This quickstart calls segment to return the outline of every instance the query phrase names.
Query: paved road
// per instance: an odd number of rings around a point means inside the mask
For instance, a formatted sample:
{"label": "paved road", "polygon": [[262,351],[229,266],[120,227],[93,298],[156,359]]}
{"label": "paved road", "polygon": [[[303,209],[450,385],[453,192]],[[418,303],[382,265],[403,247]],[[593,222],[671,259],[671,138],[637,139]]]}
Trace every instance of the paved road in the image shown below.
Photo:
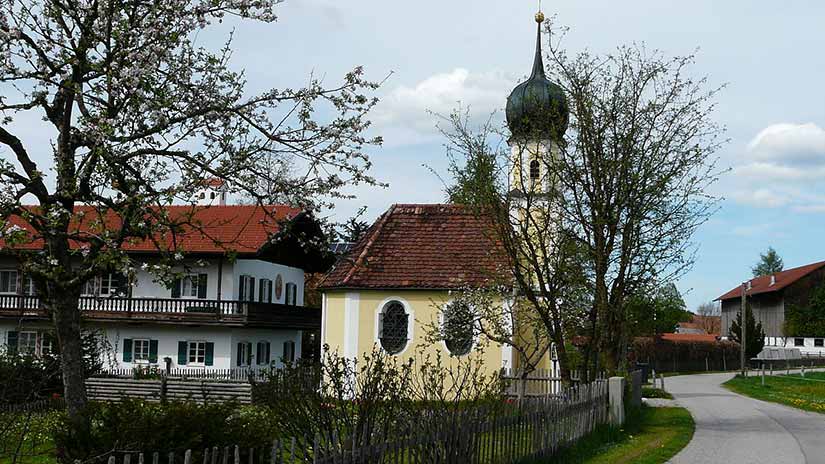
{"label": "paved road", "polygon": [[772,464],[825,463],[825,415],[806,412],[777,404],[751,399],[731,392],[720,385],[731,378],[733,374],[706,374],[665,378],[665,387],[675,398],[679,404],[689,409],[696,423],[696,431],[691,443],[670,461],[675,464],[713,463],[736,464]]}

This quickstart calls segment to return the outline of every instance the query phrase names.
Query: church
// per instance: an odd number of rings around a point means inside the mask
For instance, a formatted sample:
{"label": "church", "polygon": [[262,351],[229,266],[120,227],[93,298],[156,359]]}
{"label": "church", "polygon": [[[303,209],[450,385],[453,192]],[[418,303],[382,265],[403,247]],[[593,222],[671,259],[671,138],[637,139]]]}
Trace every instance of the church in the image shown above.
{"label": "church", "polygon": [[[518,368],[519,363],[513,347],[487,340],[470,327],[456,327],[457,297],[468,288],[483,289],[505,280],[512,281],[508,256],[493,236],[489,220],[458,204],[395,204],[379,217],[364,235],[320,282],[319,288],[322,293],[322,342],[330,351],[349,358],[361,358],[377,349],[405,360],[411,357],[440,354],[450,362],[462,357],[478,357],[490,374],[502,368]],[[542,157],[555,157],[568,122],[568,104],[562,88],[546,78],[542,57],[541,32],[544,16],[540,11],[536,16],[537,34],[534,62],[530,77],[513,89],[506,103],[507,124],[511,134],[509,141],[512,160],[510,179],[516,199],[524,189],[550,189],[549,176],[542,176]],[[512,290],[501,290],[496,303],[502,307],[512,301]],[[432,342],[431,327],[444,327],[442,340]],[[548,354],[536,368],[549,370],[553,364]]]}

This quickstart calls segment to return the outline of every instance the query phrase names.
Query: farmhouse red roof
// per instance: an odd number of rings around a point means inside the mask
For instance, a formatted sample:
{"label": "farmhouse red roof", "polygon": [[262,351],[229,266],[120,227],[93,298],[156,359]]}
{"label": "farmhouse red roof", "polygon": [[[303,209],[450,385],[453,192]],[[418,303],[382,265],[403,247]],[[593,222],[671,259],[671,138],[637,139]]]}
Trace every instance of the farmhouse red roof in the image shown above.
{"label": "farmhouse red roof", "polygon": [[[150,239],[136,239],[124,243],[123,249],[132,252],[150,252],[157,251],[158,247],[188,253],[205,253],[209,254],[231,252],[245,254],[256,253],[267,241],[270,236],[279,231],[279,221],[296,216],[300,210],[286,206],[276,205],[266,206],[244,205],[233,205],[229,206],[171,206],[165,207],[170,220],[182,223],[179,231],[155,236],[156,244]],[[93,233],[101,226],[96,224],[99,214],[95,208],[88,206],[76,206],[74,212],[75,216],[70,226],[70,232],[79,235]],[[121,222],[120,217],[111,211],[104,214],[104,228],[119,228]],[[32,234],[32,240],[15,248],[19,249],[42,249],[43,241]],[[9,219],[11,224],[21,227],[33,233],[33,229],[22,217],[14,216]],[[80,248],[81,244],[73,240],[71,244],[73,248]],[[6,244],[0,238],[0,249]]]}
{"label": "farmhouse red roof", "polygon": [[660,335],[662,340],[677,342],[716,342],[718,336],[710,334],[693,334],[689,333],[685,334],[675,333],[664,333]]}
{"label": "farmhouse red roof", "polygon": [[413,289],[479,287],[499,282],[501,277],[506,276],[507,260],[501,247],[492,237],[492,229],[488,220],[459,205],[431,204],[396,204],[384,213],[350,251],[323,279],[319,287],[323,289],[340,288],[409,288]]}
{"label": "farmhouse red roof", "polygon": [[[750,280],[751,287],[746,294],[751,295],[773,292],[784,288],[821,267],[825,266],[825,261],[814,263],[783,271],[774,274],[757,277]],[[742,289],[741,284],[721,296],[716,300],[724,300],[741,297]]]}

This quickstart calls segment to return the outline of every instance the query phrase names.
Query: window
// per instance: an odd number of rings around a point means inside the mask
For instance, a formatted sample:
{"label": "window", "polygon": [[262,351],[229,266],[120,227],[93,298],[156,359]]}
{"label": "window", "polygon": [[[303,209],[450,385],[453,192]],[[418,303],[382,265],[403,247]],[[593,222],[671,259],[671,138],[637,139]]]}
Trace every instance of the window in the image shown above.
{"label": "window", "polygon": [[272,280],[268,279],[261,279],[259,283],[259,301],[265,303],[272,303]]}
{"label": "window", "polygon": [[147,339],[134,339],[133,342],[133,358],[135,362],[149,362],[150,356],[150,341]]}
{"label": "window", "polygon": [[814,339],[814,347],[824,347],[825,345],[825,340],[821,338],[817,338],[819,339]]}
{"label": "window", "polygon": [[214,192],[210,192],[210,199],[215,199],[216,197],[216,193]]}
{"label": "window", "polygon": [[255,278],[248,275],[241,275],[239,279],[239,301],[254,301],[255,291]]}
{"label": "window", "polygon": [[125,293],[124,289],[120,284],[125,280],[120,274],[110,273],[105,275],[96,277],[86,282],[81,295],[88,296],[114,296]]}
{"label": "window", "polygon": [[205,274],[192,274],[186,275],[179,279],[176,279],[172,284],[172,298],[192,298],[205,299],[207,296],[207,291],[208,275],[204,273]]}
{"label": "window", "polygon": [[197,364],[204,365],[206,358],[206,342],[202,341],[188,341],[188,355],[187,364]]}
{"label": "window", "polygon": [[31,331],[23,331],[18,333],[18,353],[24,354],[37,355],[37,332]]}
{"label": "window", "polygon": [[409,329],[408,324],[409,320],[409,316],[406,312],[402,303],[398,301],[390,301],[384,307],[379,316],[379,340],[382,348],[390,354],[397,354],[403,351],[407,347]]}
{"label": "window", "polygon": [[536,181],[539,179],[540,175],[540,168],[539,161],[537,160],[532,160],[530,163],[530,168],[529,166],[530,174],[530,178],[532,181]]}
{"label": "window", "polygon": [[283,281],[282,277],[279,273],[276,277],[275,282],[275,286],[274,290],[275,294],[275,301],[280,302],[283,291]]}
{"label": "window", "polygon": [[54,354],[54,339],[51,333],[41,333],[41,355],[44,356]]}
{"label": "window", "polygon": [[446,347],[451,354],[459,356],[468,354],[472,348],[474,337],[474,320],[471,308],[464,302],[456,301],[449,304],[444,311],[443,332],[443,337]]}
{"label": "window", "polygon": [[245,342],[241,342],[237,344],[237,358],[236,362],[238,367],[243,367],[251,365],[251,343]]}
{"label": "window", "polygon": [[290,305],[297,305],[297,285],[293,283],[287,283],[285,287],[286,293],[286,299],[285,304]]}
{"label": "window", "polygon": [[201,192],[199,196],[200,199],[205,199],[205,192]]}
{"label": "window", "polygon": [[256,359],[257,365],[268,365],[270,362],[270,350],[271,344],[267,341],[259,341],[257,344]]}
{"label": "window", "polygon": [[284,362],[294,362],[295,358],[295,342],[290,340],[283,343],[283,354],[282,358]]}
{"label": "window", "polygon": [[186,298],[198,297],[198,275],[186,275],[181,280],[181,297]]}
{"label": "window", "polygon": [[9,294],[17,294],[18,272],[15,270],[0,270],[0,293]]}
{"label": "window", "polygon": [[24,275],[22,281],[22,294],[28,296],[34,296],[36,293],[36,289],[35,285],[34,280],[31,276]]}
{"label": "window", "polygon": [[794,346],[797,347],[804,347],[804,338],[795,338],[794,341]]}

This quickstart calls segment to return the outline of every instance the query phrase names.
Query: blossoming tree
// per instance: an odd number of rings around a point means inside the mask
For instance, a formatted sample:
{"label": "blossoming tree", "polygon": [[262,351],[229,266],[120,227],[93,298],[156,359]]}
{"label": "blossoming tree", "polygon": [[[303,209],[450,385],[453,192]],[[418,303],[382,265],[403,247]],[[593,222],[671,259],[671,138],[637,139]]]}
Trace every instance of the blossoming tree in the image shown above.
{"label": "blossoming tree", "polygon": [[[376,183],[367,173],[370,164],[364,148],[381,140],[367,138],[367,113],[377,101],[370,95],[378,84],[365,80],[359,67],[330,87],[314,77],[300,89],[273,89],[250,96],[243,73],[230,69],[231,38],[217,51],[196,45],[195,34],[228,17],[274,23],[277,0],[7,0],[0,5],[0,227],[2,251],[17,254],[24,272],[32,277],[43,304],[54,324],[62,355],[63,378],[69,414],[75,426],[83,427],[82,411],[86,403],[80,339],[81,323],[78,301],[84,282],[113,270],[127,272],[134,266],[122,246],[134,239],[151,240],[161,234],[173,234],[188,218],[169,217],[162,205],[193,203],[193,192],[207,176],[224,180],[234,193],[263,203],[274,197],[312,208],[344,195],[343,188],[356,183]],[[33,121],[32,114],[41,117],[48,131],[36,136],[51,142],[48,153],[33,151],[38,141],[22,136],[21,120]],[[163,274],[178,257],[179,248],[164,249],[166,259],[154,270]],[[37,253],[22,253],[20,244],[42,244]],[[87,205],[85,218],[78,218],[78,205]],[[270,186],[265,193],[255,189],[263,180]],[[84,221],[84,229],[72,225]]]}

